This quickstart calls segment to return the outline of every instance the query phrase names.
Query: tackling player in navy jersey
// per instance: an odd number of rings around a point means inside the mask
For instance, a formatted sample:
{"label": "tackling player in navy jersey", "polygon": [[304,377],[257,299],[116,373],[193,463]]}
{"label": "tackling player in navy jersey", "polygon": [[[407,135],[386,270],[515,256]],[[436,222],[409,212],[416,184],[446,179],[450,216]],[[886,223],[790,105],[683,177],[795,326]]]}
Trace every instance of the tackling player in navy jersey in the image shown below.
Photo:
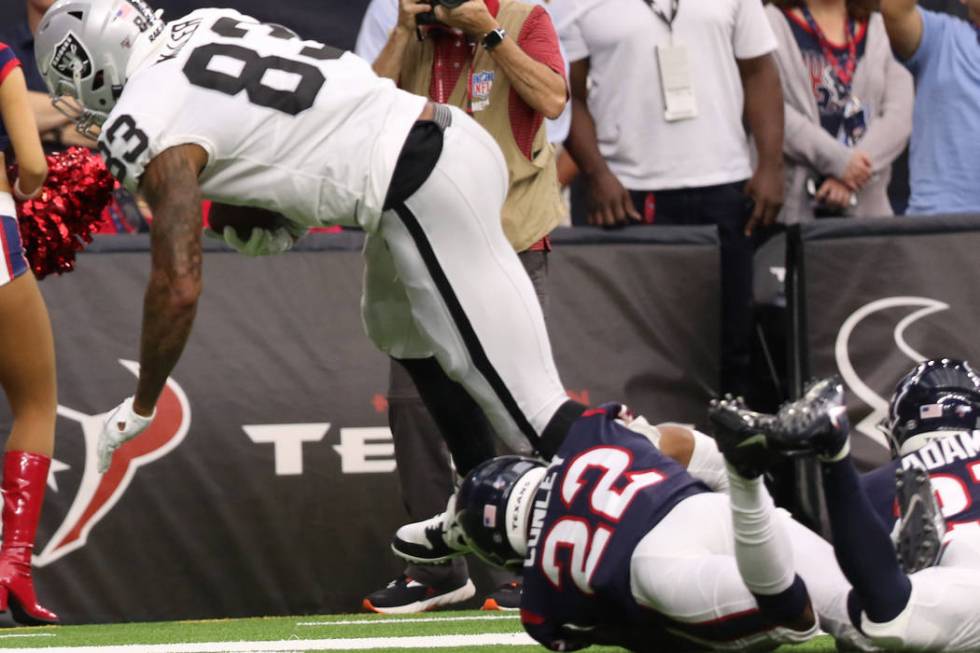
{"label": "tackling player in navy jersey", "polygon": [[[522,602],[522,620],[529,633],[540,641],[553,643],[567,637],[561,630],[621,623],[626,632],[629,624],[648,622],[650,609],[638,603],[632,593],[629,569],[619,562],[629,559],[643,537],[684,499],[709,492],[708,487],[685,472],[680,465],[650,445],[643,436],[631,434],[613,419],[617,411],[610,407],[591,412],[591,424],[584,423],[570,432],[553,465],[548,468],[536,494],[523,564],[525,598]],[[461,519],[465,531],[467,521],[480,515],[464,512]],[[654,630],[663,625],[657,618]],[[570,584],[573,591],[562,591]],[[461,499],[468,499],[464,489]]]}
{"label": "tackling player in navy jersey", "polygon": [[[816,616],[824,630],[859,648],[864,640],[848,623],[844,600],[849,589],[826,541],[775,509],[756,469],[742,466],[737,459],[728,467],[729,496],[715,491],[666,454],[671,451],[695,471],[717,469],[725,465],[709,437],[686,429],[658,429],[625,414],[617,404],[587,412],[573,427],[550,465],[522,457],[499,457],[480,466],[466,477],[450,509],[469,549],[494,564],[523,569],[522,624],[533,637],[551,650],[573,650],[593,644],[614,644],[636,650],[757,650],[806,640],[816,632]],[[737,411],[717,405],[711,414],[724,443],[740,437],[746,426]]]}
{"label": "tackling player in navy jersey", "polygon": [[[965,362],[944,359],[924,362],[901,381],[892,400],[887,428],[899,459],[861,481],[849,457],[849,432],[842,382],[836,377],[813,383],[801,400],[787,404],[764,427],[763,447],[816,453],[820,462],[835,554],[853,589],[847,601],[851,619],[872,642],[889,650],[967,651],[980,649],[980,533],[973,504],[980,496],[978,432],[974,430],[980,396],[980,379]],[[895,519],[892,507],[898,497],[900,521],[894,529],[899,556],[889,532]],[[943,520],[929,480],[930,475],[942,505]]]}
{"label": "tackling player in navy jersey", "polygon": [[980,429],[980,378],[968,362],[949,359],[924,361],[900,380],[890,402],[888,416],[882,426],[892,446],[894,461],[862,477],[862,485],[879,515],[890,529],[897,519],[895,477],[898,469],[921,470],[928,474],[933,490],[938,496],[946,530],[968,529],[980,532]]}

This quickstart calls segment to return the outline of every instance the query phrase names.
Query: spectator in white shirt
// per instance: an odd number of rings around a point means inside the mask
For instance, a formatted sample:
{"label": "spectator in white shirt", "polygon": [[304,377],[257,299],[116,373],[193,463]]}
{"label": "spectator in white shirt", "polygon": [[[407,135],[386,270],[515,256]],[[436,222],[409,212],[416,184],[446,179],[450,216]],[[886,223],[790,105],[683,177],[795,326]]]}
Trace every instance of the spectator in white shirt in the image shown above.
{"label": "spectator in white shirt", "polygon": [[[783,201],[783,101],[778,72],[772,56],[776,42],[760,0],[554,0],[552,11],[571,65],[573,120],[567,148],[580,167],[590,196],[589,223],[603,227],[633,222],[676,225],[716,224],[719,228],[722,252],[722,390],[742,393],[749,366],[752,320],[751,306],[753,230],[774,223]],[[753,171],[746,125],[754,140],[759,160]]]}

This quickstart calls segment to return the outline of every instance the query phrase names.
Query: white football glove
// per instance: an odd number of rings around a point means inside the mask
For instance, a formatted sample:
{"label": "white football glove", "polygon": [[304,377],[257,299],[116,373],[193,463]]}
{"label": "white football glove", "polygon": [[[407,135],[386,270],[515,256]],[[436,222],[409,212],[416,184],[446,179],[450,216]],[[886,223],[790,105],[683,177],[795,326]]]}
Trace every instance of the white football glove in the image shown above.
{"label": "white football glove", "polygon": [[133,397],[129,397],[111,412],[105,422],[99,436],[97,448],[98,460],[98,470],[100,474],[105,473],[110,467],[114,451],[126,442],[143,432],[153,421],[157,410],[149,417],[141,416],[133,411]]}
{"label": "white football glove", "polygon": [[242,254],[253,257],[282,254],[290,249],[298,238],[285,227],[279,227],[272,229],[253,228],[247,241],[242,240],[235,229],[230,226],[226,226],[223,231],[223,237],[225,242]]}

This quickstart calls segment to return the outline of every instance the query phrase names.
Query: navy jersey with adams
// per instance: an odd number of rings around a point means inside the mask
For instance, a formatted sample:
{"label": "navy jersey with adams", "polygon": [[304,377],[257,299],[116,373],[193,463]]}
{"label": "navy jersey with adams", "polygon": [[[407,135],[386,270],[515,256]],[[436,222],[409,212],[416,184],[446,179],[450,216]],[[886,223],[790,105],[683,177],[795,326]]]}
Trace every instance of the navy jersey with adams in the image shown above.
{"label": "navy jersey with adams", "polygon": [[613,405],[589,411],[573,425],[547,472],[535,498],[525,562],[521,617],[525,628],[537,641],[554,650],[571,650],[590,643],[627,644],[642,632],[647,644],[655,644],[652,638],[668,636],[661,630],[656,613],[637,604],[631,592],[630,567],[632,554],[640,540],[684,498],[711,490],[693,477],[678,463],[660,452],[647,438],[614,421],[620,407]]}
{"label": "navy jersey with adams", "polygon": [[969,431],[952,432],[947,436],[930,442],[921,448],[875,470],[863,476],[862,484],[873,505],[887,526],[891,528],[896,520],[896,500],[895,473],[899,466],[923,468],[928,472],[948,526],[953,529],[966,526],[980,527],[980,430]]}

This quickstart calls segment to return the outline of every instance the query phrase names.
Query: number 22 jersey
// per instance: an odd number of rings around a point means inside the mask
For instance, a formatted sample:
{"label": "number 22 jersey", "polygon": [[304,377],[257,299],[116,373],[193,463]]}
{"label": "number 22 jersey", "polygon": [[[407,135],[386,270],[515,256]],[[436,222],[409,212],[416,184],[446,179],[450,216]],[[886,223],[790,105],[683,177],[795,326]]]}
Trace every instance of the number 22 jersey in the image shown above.
{"label": "number 22 jersey", "polygon": [[625,645],[638,636],[652,649],[658,639],[670,641],[655,612],[639,605],[633,597],[630,579],[631,557],[639,542],[682,500],[710,489],[689,474],[679,463],[661,453],[647,438],[616,421],[620,406],[609,405],[588,412],[575,422],[554,459],[535,496],[523,574],[522,621],[525,628],[535,639],[553,650],[572,650],[590,642]]}
{"label": "number 22 jersey", "polygon": [[199,179],[206,198],[232,205],[252,206],[278,211],[299,225],[341,224],[373,230],[380,216],[395,164],[409,132],[425,105],[426,99],[398,90],[391,81],[375,75],[369,64],[354,55],[311,41],[303,41],[281,26],[264,24],[230,9],[201,9],[168,24],[151,55],[132,74],[100,134],[100,149],[114,175],[130,190],[136,189],[148,163],[167,148],[192,142],[207,151],[208,162]]}

